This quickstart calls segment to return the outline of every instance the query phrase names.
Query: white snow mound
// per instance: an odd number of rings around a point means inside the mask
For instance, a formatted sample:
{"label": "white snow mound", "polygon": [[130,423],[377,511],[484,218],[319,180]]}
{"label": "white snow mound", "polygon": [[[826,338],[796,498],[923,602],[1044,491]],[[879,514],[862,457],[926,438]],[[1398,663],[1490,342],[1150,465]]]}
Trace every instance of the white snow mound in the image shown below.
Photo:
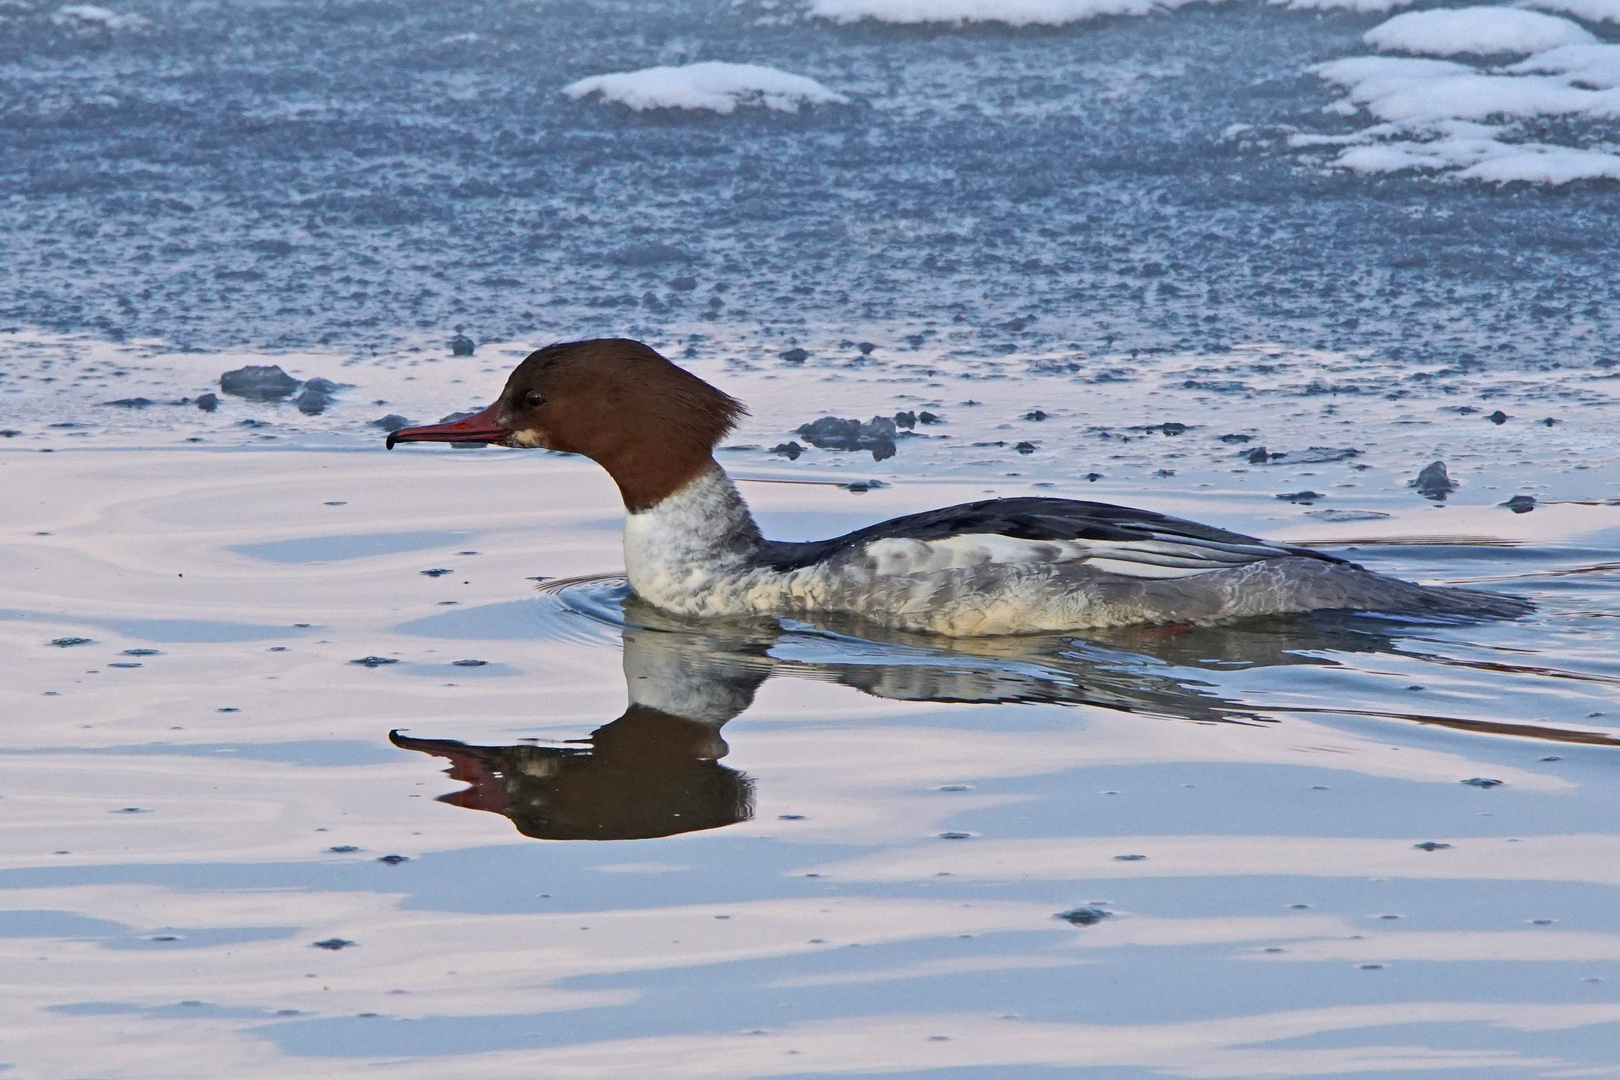
{"label": "white snow mound", "polygon": [[1363,41],[1379,50],[1441,56],[1464,54],[1487,55],[1510,54],[1526,55],[1565,45],[1594,43],[1597,39],[1577,23],[1555,16],[1514,8],[1481,6],[1456,9],[1438,9],[1400,14],[1364,33]]}
{"label": "white snow mound", "polygon": [[150,25],[150,20],[137,14],[125,14],[91,4],[62,6],[51,18],[56,25],[81,29],[103,28],[109,30],[129,30],[140,29]]}
{"label": "white snow mound", "polygon": [[1569,82],[1600,90],[1620,89],[1620,44],[1567,45],[1543,52],[1502,70],[1513,74],[1545,73],[1565,76]]}
{"label": "white snow mound", "polygon": [[1522,0],[1520,6],[1560,12],[1591,22],[1601,22],[1605,21],[1620,23],[1620,0]]}
{"label": "white snow mound", "polygon": [[709,61],[680,66],[660,66],[635,71],[592,76],[563,87],[563,93],[576,100],[598,92],[604,101],[617,101],[636,111],[664,108],[712,111],[729,115],[741,104],[757,104],[773,110],[795,112],[801,104],[844,104],[848,99],[810,78],[759,65]]}
{"label": "white snow mound", "polygon": [[851,23],[864,19],[899,24],[996,22],[1013,26],[1044,25],[1057,26],[1104,16],[1149,14],[1154,11],[1181,7],[1195,0],[813,0],[809,10],[812,15],[842,23]]}

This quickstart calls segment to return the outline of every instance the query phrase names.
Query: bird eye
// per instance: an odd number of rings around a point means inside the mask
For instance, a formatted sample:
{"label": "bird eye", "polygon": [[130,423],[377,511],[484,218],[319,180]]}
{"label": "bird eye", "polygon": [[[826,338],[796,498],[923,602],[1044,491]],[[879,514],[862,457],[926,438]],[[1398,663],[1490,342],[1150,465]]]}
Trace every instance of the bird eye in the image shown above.
{"label": "bird eye", "polygon": [[537,408],[543,404],[545,400],[541,394],[535,391],[529,391],[524,398],[524,404],[530,408]]}

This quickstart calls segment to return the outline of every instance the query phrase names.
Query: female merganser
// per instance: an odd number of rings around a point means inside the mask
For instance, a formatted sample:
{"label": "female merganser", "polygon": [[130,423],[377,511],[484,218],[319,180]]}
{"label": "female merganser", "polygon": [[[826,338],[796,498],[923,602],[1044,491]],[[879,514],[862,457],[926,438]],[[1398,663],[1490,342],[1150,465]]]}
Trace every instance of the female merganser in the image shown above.
{"label": "female merganser", "polygon": [[604,339],[554,344],[534,352],[513,371],[495,404],[472,416],[445,424],[397,430],[386,441],[487,443],[579,453],[604,467],[619,487],[625,504],[624,559],[630,588],[653,605],[690,617],[851,613],[893,627],[959,636],[1035,633],[1141,623],[1215,624],[1256,616],[1336,609],[1423,615],[1512,618],[1531,609],[1523,600],[1460,589],[1427,587],[1383,576],[1340,558],[1149,512],[1100,503],[1041,497],[993,499],[904,516],[831,539],[798,543],[765,540],[735,487],[713,458],[714,447],[746,412],[742,404],[634,340]]}

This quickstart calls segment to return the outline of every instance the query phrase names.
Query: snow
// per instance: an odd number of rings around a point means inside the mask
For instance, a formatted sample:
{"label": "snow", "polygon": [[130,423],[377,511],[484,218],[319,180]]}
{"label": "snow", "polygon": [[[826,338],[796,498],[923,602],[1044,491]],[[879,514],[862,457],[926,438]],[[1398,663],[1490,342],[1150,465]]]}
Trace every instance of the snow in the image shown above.
{"label": "snow", "polygon": [[119,13],[103,7],[87,4],[63,6],[52,18],[57,25],[80,28],[104,28],[109,30],[140,29],[150,25],[150,20],[140,15]]}
{"label": "snow", "polygon": [[1591,22],[1601,22],[1605,21],[1620,23],[1620,0],[1524,0],[1520,6],[1564,13]]}
{"label": "snow", "polygon": [[812,15],[842,23],[850,23],[865,19],[898,24],[996,22],[1016,26],[1044,25],[1055,26],[1106,16],[1150,14],[1154,11],[1184,6],[1193,0],[814,0],[809,9]]}
{"label": "snow", "polygon": [[1379,50],[1443,56],[1463,54],[1487,55],[1508,54],[1530,54],[1565,45],[1594,43],[1597,38],[1574,22],[1555,16],[1514,8],[1480,6],[1457,9],[1440,9],[1400,14],[1366,32],[1362,40]]}
{"label": "snow", "polygon": [[1548,73],[1564,75],[1570,82],[1597,89],[1612,89],[1620,87],[1620,45],[1610,44],[1564,46],[1543,52],[1503,69],[1511,74]]}
{"label": "snow", "polygon": [[1352,57],[1316,65],[1307,70],[1346,91],[1346,96],[1327,111],[1349,116],[1364,112],[1380,122],[1348,135],[1294,135],[1289,142],[1297,148],[1335,146],[1344,147],[1331,164],[1359,173],[1390,173],[1414,170],[1448,173],[1455,179],[1501,183],[1517,181],[1558,185],[1584,179],[1620,178],[1620,156],[1605,149],[1516,140],[1519,122],[1554,116],[1603,121],[1620,115],[1620,45],[1578,44],[1558,46],[1508,67],[1488,70],[1452,61],[1417,58],[1372,56]]}
{"label": "snow", "polygon": [[680,66],[665,66],[587,77],[565,87],[562,92],[576,100],[599,93],[603,101],[617,101],[636,111],[660,108],[677,108],[730,114],[741,104],[758,104],[772,110],[794,112],[803,104],[844,104],[848,99],[811,78],[760,65],[708,61]]}
{"label": "snow", "polygon": [[1289,10],[1346,10],[1357,13],[1386,13],[1396,8],[1410,5],[1416,0],[1267,0],[1274,6],[1284,6]]}

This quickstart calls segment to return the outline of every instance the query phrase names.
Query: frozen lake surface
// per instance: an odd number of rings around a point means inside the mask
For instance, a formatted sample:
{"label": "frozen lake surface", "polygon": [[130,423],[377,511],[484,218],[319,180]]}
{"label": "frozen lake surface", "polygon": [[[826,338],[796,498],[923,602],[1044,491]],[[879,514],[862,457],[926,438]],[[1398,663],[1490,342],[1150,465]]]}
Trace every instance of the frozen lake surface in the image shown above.
{"label": "frozen lake surface", "polygon": [[[1400,3],[1152,4],[1123,0],[834,0],[724,3],[124,4],[0,4],[0,774],[0,1075],[26,1080],[333,1077],[1132,1077],[1610,1075],[1619,1069],[1620,452],[1616,439],[1620,10],[1603,0],[1450,11]],[[799,540],[988,495],[1056,494],[1125,503],[1330,550],[1396,576],[1512,592],[1538,607],[1516,623],[1421,625],[1347,616],[955,643],[840,623],[677,624],[624,596],[616,492],[590,463],[540,452],[380,446],[385,426],[488,404],[516,360],[554,338],[639,336],[752,407],[720,454],[772,536]],[[911,414],[888,458],[802,446],[805,422]],[[223,394],[223,371],[275,363],[301,385],[279,401]],[[1413,486],[1439,460],[1454,488]]]}

